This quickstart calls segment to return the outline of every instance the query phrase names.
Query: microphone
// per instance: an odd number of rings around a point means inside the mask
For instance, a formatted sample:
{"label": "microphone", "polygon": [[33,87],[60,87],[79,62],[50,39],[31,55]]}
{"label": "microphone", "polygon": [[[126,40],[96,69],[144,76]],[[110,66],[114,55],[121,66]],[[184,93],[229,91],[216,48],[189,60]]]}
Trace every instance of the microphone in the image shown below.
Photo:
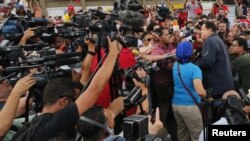
{"label": "microphone", "polygon": [[169,140],[171,138],[169,134],[168,136],[168,133],[166,129],[165,128],[161,128],[161,130],[160,128],[155,136],[154,140],[159,141],[165,141],[166,139]]}
{"label": "microphone", "polygon": [[45,62],[47,63],[44,65],[51,66],[61,66],[71,64],[75,64],[80,60],[77,58],[71,58],[67,59],[62,59]]}
{"label": "microphone", "polygon": [[78,57],[81,56],[82,53],[78,52],[73,52],[75,53],[68,53],[60,54],[52,55],[44,56],[43,58],[27,59],[26,61],[20,62],[18,63],[36,63],[45,62],[58,59],[62,59],[74,57]]}
{"label": "microphone", "polygon": [[5,72],[13,72],[18,71],[22,69],[29,69],[34,68],[41,67],[41,65],[34,65],[30,66],[19,66],[7,67],[5,68]]}
{"label": "microphone", "polygon": [[68,53],[60,54],[56,54],[56,59],[61,59],[65,58],[78,57],[82,55],[82,53],[80,52],[74,52],[72,53]]}
{"label": "microphone", "polygon": [[119,12],[119,19],[122,23],[131,27],[143,27],[144,21],[144,15],[140,14],[142,13],[132,11],[130,10],[126,10]]}
{"label": "microphone", "polygon": [[139,55],[139,51],[135,49],[133,49],[132,52],[135,56],[138,56]]}
{"label": "microphone", "polygon": [[37,44],[31,44],[23,45],[9,46],[0,46],[0,48],[4,48],[4,51],[9,52],[15,50],[21,50],[22,48],[26,51],[32,51],[37,48],[40,47],[45,47],[50,45],[47,43],[39,43]]}
{"label": "microphone", "polygon": [[162,59],[166,59],[169,58],[177,56],[176,55],[172,53],[168,53],[164,54],[164,55]]}
{"label": "microphone", "polygon": [[5,47],[10,48],[32,48],[36,47],[49,46],[49,44],[47,43],[39,43],[37,44],[30,44],[22,45],[8,46],[4,46],[6,47],[2,46],[0,48],[7,48]]}

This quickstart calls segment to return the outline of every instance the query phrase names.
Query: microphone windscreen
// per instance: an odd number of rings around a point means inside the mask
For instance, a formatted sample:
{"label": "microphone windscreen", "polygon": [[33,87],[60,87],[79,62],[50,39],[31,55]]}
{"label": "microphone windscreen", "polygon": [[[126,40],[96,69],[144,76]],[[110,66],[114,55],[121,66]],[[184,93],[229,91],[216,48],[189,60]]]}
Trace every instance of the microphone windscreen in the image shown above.
{"label": "microphone windscreen", "polygon": [[139,55],[139,51],[135,49],[133,49],[132,52],[135,56]]}
{"label": "microphone windscreen", "polygon": [[159,129],[159,130],[155,136],[155,139],[161,139],[162,141],[166,140],[168,133],[166,129],[164,128],[163,128]]}

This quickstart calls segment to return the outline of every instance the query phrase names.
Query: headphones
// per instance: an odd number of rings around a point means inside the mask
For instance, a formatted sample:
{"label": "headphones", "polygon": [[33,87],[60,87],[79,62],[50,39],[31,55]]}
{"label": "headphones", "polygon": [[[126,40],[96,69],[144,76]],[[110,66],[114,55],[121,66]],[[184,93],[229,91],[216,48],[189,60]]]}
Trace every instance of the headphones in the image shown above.
{"label": "headphones", "polygon": [[81,116],[80,119],[82,121],[84,121],[90,124],[94,125],[103,129],[105,129],[106,133],[105,134],[106,136],[113,135],[114,135],[114,134],[113,130],[106,125],[93,120],[83,116]]}

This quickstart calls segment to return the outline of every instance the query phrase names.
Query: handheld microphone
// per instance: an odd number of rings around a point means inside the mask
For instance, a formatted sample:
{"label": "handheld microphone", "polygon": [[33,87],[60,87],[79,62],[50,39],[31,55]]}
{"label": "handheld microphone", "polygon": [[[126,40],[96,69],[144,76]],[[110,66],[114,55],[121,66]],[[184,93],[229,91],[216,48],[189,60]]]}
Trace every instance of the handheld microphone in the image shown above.
{"label": "handheld microphone", "polygon": [[163,128],[159,129],[159,130],[155,136],[154,140],[163,141],[164,141],[168,138],[171,138],[168,134],[167,130],[164,128]]}

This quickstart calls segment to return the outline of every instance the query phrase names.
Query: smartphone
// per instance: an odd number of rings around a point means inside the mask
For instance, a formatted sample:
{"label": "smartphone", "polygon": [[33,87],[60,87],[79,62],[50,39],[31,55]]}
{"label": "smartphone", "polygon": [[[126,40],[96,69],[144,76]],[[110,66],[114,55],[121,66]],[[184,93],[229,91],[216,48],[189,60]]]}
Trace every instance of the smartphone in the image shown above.
{"label": "smartphone", "polygon": [[156,120],[156,111],[157,110],[153,109],[150,115],[151,115],[151,117],[150,122],[154,124]]}

